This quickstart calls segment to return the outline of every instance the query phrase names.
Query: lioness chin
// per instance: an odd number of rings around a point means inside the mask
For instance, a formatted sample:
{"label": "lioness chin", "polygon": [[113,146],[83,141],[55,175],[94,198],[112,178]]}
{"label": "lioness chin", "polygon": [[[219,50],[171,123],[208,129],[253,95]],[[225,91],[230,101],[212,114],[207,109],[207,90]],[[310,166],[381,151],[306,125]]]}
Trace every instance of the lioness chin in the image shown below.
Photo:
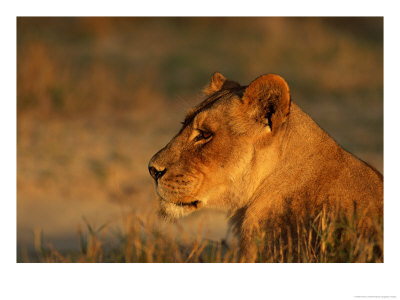
{"label": "lioness chin", "polygon": [[240,256],[243,263],[256,261],[257,251],[254,241],[256,235],[263,231],[294,227],[300,222],[307,222],[322,212],[339,212],[349,217],[355,214],[362,216],[356,229],[366,231],[372,228],[374,220],[383,218],[383,178],[380,173],[342,148],[291,100],[289,86],[282,77],[272,74],[260,76],[247,86],[228,80],[221,73],[214,73],[205,91],[207,98],[188,113],[179,132],[166,146],[153,156],[149,163],[149,171],[155,182],[160,202],[160,210],[165,217],[178,218],[204,207],[228,209],[240,239]]}

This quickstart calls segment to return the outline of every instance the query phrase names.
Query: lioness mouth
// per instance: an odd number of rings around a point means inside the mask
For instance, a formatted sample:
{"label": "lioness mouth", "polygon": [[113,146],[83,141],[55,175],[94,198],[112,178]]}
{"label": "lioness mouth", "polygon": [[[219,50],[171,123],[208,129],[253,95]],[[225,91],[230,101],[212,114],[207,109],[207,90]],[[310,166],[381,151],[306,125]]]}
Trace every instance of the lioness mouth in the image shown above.
{"label": "lioness mouth", "polygon": [[176,205],[184,207],[189,207],[198,208],[198,207],[200,203],[199,199],[191,202],[182,202],[176,203]]}

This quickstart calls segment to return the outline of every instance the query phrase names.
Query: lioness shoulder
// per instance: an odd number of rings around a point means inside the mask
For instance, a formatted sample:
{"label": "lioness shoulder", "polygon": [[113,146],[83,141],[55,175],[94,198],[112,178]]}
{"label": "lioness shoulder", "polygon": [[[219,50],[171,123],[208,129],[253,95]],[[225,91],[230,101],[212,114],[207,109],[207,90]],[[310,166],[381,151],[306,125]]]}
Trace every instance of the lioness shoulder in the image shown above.
{"label": "lioness shoulder", "polygon": [[283,78],[275,74],[262,75],[246,86],[227,80],[221,73],[214,73],[206,90],[207,98],[188,113],[180,131],[166,146],[153,156],[149,163],[149,171],[155,181],[161,212],[166,216],[172,218],[182,217],[202,207],[223,208],[229,210],[239,235],[242,261],[254,261],[256,256],[253,240],[256,233],[274,226],[285,228],[301,220],[315,217],[323,210],[327,212],[339,212],[349,216],[356,214],[363,216],[359,228],[368,228],[374,219],[383,217],[383,179],[380,173],[342,148],[304,112],[291,99],[289,87]]}

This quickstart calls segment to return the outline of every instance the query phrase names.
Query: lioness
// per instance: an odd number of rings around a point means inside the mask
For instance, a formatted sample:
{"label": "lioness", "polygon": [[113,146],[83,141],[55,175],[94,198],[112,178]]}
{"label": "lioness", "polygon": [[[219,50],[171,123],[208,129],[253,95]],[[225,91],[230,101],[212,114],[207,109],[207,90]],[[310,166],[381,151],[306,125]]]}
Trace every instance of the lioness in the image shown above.
{"label": "lioness", "polygon": [[240,238],[240,255],[243,262],[256,261],[256,251],[253,240],[256,233],[269,226],[285,226],[293,224],[302,218],[314,217],[324,209],[331,211],[339,210],[350,216],[356,212],[363,217],[362,226],[368,227],[374,217],[383,217],[383,178],[380,173],[342,148],[337,143],[291,100],[289,86],[283,78],[274,74],[261,75],[247,86],[228,80],[220,73],[214,73],[206,90],[207,98],[188,113],[178,134],[162,149],[152,157],[149,163],[149,171],[155,182],[162,212],[166,217],[175,218],[184,216],[203,207],[224,208],[230,211]]}

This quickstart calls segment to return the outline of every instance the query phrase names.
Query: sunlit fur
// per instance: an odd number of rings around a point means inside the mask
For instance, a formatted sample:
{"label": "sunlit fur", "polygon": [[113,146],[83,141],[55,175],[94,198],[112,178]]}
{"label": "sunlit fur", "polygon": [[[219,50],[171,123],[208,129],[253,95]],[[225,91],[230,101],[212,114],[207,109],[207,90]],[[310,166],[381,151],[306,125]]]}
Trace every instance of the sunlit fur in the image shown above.
{"label": "sunlit fur", "polygon": [[[360,228],[368,228],[375,219],[383,217],[383,179],[380,173],[342,148],[291,100],[289,86],[281,76],[271,74],[260,76],[247,86],[241,86],[235,82],[227,80],[219,73],[214,73],[206,90],[207,98],[189,112],[179,133],[151,159],[149,166],[166,171],[156,184],[156,189],[159,196],[161,214],[172,219],[184,216],[202,207],[224,208],[228,210],[233,224],[240,239],[241,261],[255,261],[256,255],[253,241],[255,235],[268,228],[293,226],[300,220],[315,217],[324,207],[328,212],[339,211],[349,216],[355,213],[361,214]],[[199,132],[209,132],[213,135],[209,140],[199,139]]]}

